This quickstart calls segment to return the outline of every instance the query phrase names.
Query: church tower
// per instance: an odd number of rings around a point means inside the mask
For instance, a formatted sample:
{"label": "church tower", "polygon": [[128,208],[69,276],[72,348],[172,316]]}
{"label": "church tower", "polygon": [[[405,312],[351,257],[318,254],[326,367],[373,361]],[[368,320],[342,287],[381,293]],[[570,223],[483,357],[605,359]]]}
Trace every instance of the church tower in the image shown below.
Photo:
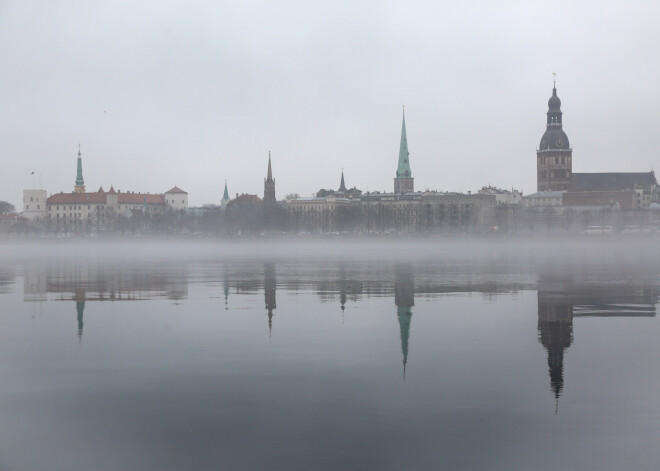
{"label": "church tower", "polygon": [[562,128],[562,122],[561,101],[557,95],[556,83],[553,83],[552,95],[548,102],[547,127],[537,151],[537,191],[561,191],[568,190],[571,184],[572,172],[572,153],[567,136]]}
{"label": "church tower", "polygon": [[221,207],[222,209],[226,209],[226,207],[230,200],[228,192],[227,183],[225,180],[225,184],[223,196],[221,200]]}
{"label": "church tower", "polygon": [[396,177],[394,180],[394,193],[399,193],[414,192],[414,180],[411,173],[409,162],[409,155],[407,143],[405,120],[405,110],[403,116],[398,167],[396,173]]}
{"label": "church tower", "polygon": [[74,192],[77,193],[85,193],[85,188],[82,171],[82,161],[81,157],[80,144],[79,147],[77,162],[77,175],[75,183]]}
{"label": "church tower", "polygon": [[267,177],[264,182],[264,196],[263,200],[264,204],[276,204],[275,187],[275,181],[272,177],[272,172],[270,151],[269,150],[268,168],[267,173]]}

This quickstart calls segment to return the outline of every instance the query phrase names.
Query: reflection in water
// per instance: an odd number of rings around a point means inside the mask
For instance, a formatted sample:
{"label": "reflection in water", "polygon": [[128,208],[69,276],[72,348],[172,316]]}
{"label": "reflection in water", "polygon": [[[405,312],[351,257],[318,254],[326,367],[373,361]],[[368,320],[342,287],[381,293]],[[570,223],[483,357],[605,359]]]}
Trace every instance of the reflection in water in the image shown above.
{"label": "reflection in water", "polygon": [[82,300],[77,300],[76,302],[76,306],[78,326],[78,336],[80,342],[82,340],[83,328],[84,323],[83,322],[83,316],[85,307],[85,303],[84,299]]}
{"label": "reflection in water", "polygon": [[272,326],[273,310],[276,309],[276,285],[275,268],[274,263],[270,262],[264,263],[264,289],[265,307],[268,312],[268,323],[269,335],[272,331]]}
{"label": "reflection in water", "polygon": [[397,264],[395,267],[395,277],[394,290],[395,304],[397,308],[397,314],[400,330],[401,346],[403,357],[403,376],[405,379],[406,367],[407,363],[411,320],[412,316],[412,308],[414,305],[414,277],[412,264]]}
{"label": "reflection in water", "polygon": [[573,344],[573,319],[583,317],[655,317],[655,306],[658,301],[657,289],[652,286],[615,282],[583,283],[572,279],[562,275],[544,275],[539,278],[538,287],[538,340],[546,349],[551,388],[555,397],[557,411],[559,398],[562,393],[564,385],[564,352]]}

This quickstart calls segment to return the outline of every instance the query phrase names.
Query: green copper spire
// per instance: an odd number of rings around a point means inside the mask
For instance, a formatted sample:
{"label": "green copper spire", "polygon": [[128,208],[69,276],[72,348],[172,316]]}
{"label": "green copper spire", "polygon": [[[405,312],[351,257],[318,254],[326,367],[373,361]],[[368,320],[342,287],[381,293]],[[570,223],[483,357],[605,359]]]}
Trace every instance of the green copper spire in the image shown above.
{"label": "green copper spire", "polygon": [[399,157],[398,166],[397,173],[396,171],[397,178],[409,178],[412,176],[410,167],[409,162],[409,154],[408,150],[406,130],[405,121],[405,110],[403,116],[402,129],[401,136]]}
{"label": "green copper spire", "polygon": [[83,176],[82,171],[82,164],[80,146],[79,144],[79,149],[77,163],[77,176],[75,184],[77,186],[83,186],[84,184]]}
{"label": "green copper spire", "polygon": [[229,201],[230,198],[229,197],[228,193],[227,182],[225,181],[224,191],[222,199],[224,201]]}

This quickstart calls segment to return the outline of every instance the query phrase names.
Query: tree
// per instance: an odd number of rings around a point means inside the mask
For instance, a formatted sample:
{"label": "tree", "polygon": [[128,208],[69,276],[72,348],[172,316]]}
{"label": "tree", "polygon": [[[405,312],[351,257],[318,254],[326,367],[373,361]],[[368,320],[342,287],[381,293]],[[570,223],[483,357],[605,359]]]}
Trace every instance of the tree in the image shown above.
{"label": "tree", "polygon": [[4,201],[0,201],[0,214],[8,214],[15,213],[16,210],[14,205],[8,202]]}

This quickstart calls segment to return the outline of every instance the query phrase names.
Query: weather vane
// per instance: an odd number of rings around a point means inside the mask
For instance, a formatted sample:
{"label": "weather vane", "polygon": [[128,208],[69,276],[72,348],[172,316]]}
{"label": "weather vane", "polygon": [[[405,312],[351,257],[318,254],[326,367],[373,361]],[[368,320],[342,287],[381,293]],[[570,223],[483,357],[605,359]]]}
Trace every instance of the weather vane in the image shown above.
{"label": "weather vane", "polygon": [[552,73],[553,77],[553,86],[556,86],[556,75],[558,75],[554,72]]}

